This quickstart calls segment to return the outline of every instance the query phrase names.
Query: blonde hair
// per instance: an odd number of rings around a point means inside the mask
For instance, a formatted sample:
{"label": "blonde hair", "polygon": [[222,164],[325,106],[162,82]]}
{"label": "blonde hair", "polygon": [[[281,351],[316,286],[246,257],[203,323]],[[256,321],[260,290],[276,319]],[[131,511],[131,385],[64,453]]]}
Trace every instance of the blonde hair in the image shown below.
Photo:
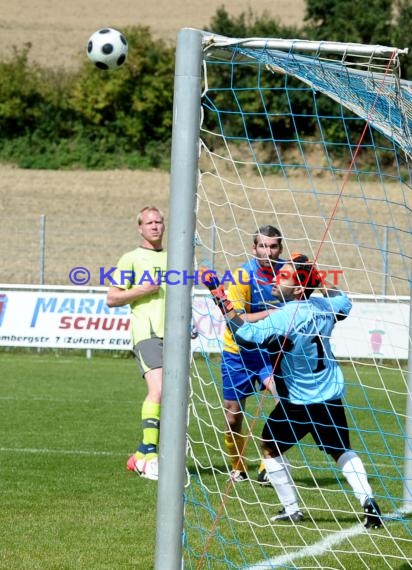
{"label": "blonde hair", "polygon": [[147,205],[142,208],[138,214],[136,221],[139,226],[142,225],[142,214],[147,211],[154,211],[158,212],[161,217],[163,223],[164,219],[164,215],[162,211],[158,208],[156,206],[148,205]]}

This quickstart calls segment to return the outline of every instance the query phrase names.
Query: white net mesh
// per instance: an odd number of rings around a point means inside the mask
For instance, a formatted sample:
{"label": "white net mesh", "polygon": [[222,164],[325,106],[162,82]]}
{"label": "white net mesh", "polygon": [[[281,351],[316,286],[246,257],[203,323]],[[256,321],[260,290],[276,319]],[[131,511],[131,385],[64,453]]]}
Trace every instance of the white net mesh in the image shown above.
{"label": "white net mesh", "polygon": [[220,367],[224,322],[210,298],[197,290],[194,303],[195,338],[189,421],[189,475],[185,499],[185,559],[187,568],[408,568],[412,556],[410,480],[404,478],[411,470],[411,389],[408,385],[409,302],[411,271],[411,188],[409,155],[411,144],[410,84],[398,81],[399,57],[397,50],[381,48],[360,54],[348,48],[338,57],[317,46],[313,54],[292,41],[286,50],[268,48],[267,42],[254,47],[244,42],[223,42],[206,50],[197,221],[197,265],[208,264],[222,275],[253,259],[253,237],[257,228],[269,224],[279,228],[283,239],[283,259],[296,250],[306,254],[354,300],[350,317],[336,326],[331,346],[343,369],[347,390],[345,400],[353,450],[361,457],[383,514],[384,528],[364,529],[362,509],[336,463],[317,448],[310,435],[287,453],[305,520],[290,524],[270,520],[281,506],[273,488],[257,484],[262,427],[274,404],[272,394],[257,391],[248,398],[243,416],[243,437],[237,441],[237,452],[244,457],[249,478],[241,483],[228,480],[234,461],[225,443],[225,426]]}

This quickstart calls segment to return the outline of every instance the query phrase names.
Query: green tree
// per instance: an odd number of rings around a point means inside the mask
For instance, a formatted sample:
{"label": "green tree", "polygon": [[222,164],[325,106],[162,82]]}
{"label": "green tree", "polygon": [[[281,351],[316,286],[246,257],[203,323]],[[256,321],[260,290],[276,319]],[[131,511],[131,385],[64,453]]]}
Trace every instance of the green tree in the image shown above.
{"label": "green tree", "polygon": [[70,94],[70,106],[77,116],[76,129],[78,134],[100,145],[103,150],[110,150],[121,145],[124,153],[150,153],[155,145],[168,144],[171,137],[172,115],[174,52],[161,41],[153,39],[148,28],[136,27],[124,30],[132,49],[126,64],[120,70],[104,72],[93,68],[87,62],[73,81]]}
{"label": "green tree", "polygon": [[346,0],[306,0],[305,25],[301,32],[308,39],[385,45],[400,48],[409,48],[409,54],[401,56],[402,77],[406,79],[412,79],[412,44],[410,32],[412,17],[412,0],[370,0],[366,3],[360,0],[354,0],[350,3]]}
{"label": "green tree", "polygon": [[137,27],[125,29],[131,47],[126,65],[116,71],[102,71],[94,68],[87,60],[77,72],[51,71],[28,64],[29,46],[6,62],[0,62],[0,155],[3,160],[15,161],[22,167],[51,168],[88,167],[93,168],[167,166],[170,148],[172,115],[174,64],[174,50],[161,41],[153,39],[148,28]]}
{"label": "green tree", "polygon": [[309,39],[359,43],[389,45],[392,38],[391,25],[393,18],[393,0],[355,0],[306,0],[306,7],[304,20],[306,24],[304,29]]}
{"label": "green tree", "polygon": [[[284,110],[288,104],[295,107],[297,116],[307,116],[304,110],[308,102],[305,92],[301,89],[297,98],[291,90],[289,102],[285,101],[284,88],[285,76],[268,73],[264,64],[258,67],[249,65],[249,61],[239,61],[235,59],[232,66],[221,65],[219,61],[211,61],[208,70],[208,82],[209,88],[204,103],[205,113],[208,123],[221,131],[227,137],[233,137],[240,140],[246,139],[253,144],[272,137],[275,132],[278,139],[287,140],[291,131],[291,114],[285,115]],[[250,10],[232,18],[223,6],[217,11],[207,28],[212,32],[230,37],[244,38],[251,37],[268,37],[291,38],[298,36],[298,29],[294,27],[285,27],[278,19],[272,18],[267,11],[258,16]],[[233,85],[231,92],[214,89],[214,85]],[[312,120],[305,119],[303,127],[309,133],[312,129]],[[256,96],[256,84],[260,85],[259,97]]]}
{"label": "green tree", "polygon": [[204,29],[215,33],[230,37],[238,38],[255,37],[279,37],[288,38],[297,37],[298,31],[298,27],[292,26],[284,26],[279,19],[271,16],[269,11],[265,11],[259,16],[250,9],[248,11],[232,17],[227,11],[225,7],[221,6],[212,18],[210,24],[206,25]]}
{"label": "green tree", "polygon": [[412,44],[411,33],[412,11],[412,0],[397,0],[395,4],[395,9],[394,24],[392,27],[392,45],[393,45],[399,48],[409,48],[409,54],[401,56],[401,61],[402,77],[406,79],[412,80]]}
{"label": "green tree", "polygon": [[[168,167],[171,139],[174,67],[174,46],[152,38],[149,28],[137,26],[123,30],[129,39],[129,56],[125,65],[117,71],[99,71],[86,62],[76,71],[43,69],[28,62],[30,44],[6,61],[0,61],[0,158],[26,167],[49,168]],[[288,140],[296,127],[309,141],[320,129],[333,140],[345,136],[342,129],[336,129],[330,120],[335,111],[333,101],[326,98],[314,99],[311,91],[294,78],[276,72],[268,73],[265,64],[255,67],[249,65],[247,58],[235,58],[231,66],[223,65],[217,60],[212,60],[208,70],[209,89],[205,98],[205,116],[227,136],[238,138],[247,137],[253,144],[275,136],[280,143]],[[250,10],[233,18],[223,6],[219,8],[206,29],[225,36],[243,38],[252,37],[295,38],[392,45],[401,48],[410,48],[409,55],[401,56],[402,78],[412,78],[412,47],[410,37],[410,23],[412,19],[412,0],[371,0],[367,3],[356,0],[307,0],[304,25],[301,29],[284,25],[267,11],[259,15]],[[219,89],[222,82],[233,87],[229,94]],[[260,87],[259,97],[254,90],[257,83]],[[284,89],[286,81],[289,87],[287,97]]]}
{"label": "green tree", "polygon": [[20,52],[15,51],[10,61],[0,62],[0,130],[2,138],[25,134],[36,128],[42,117],[43,98],[41,91],[41,76],[38,69],[28,64],[29,44]]}

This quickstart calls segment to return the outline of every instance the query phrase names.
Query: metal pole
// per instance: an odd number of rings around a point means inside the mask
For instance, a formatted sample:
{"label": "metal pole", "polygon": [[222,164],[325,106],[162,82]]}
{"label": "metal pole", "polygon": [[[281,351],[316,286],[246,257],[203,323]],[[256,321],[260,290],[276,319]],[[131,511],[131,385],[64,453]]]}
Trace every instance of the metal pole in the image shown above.
{"label": "metal pole", "polygon": [[[87,359],[91,359],[92,357],[92,350],[89,348],[87,348],[86,351],[86,357]],[[93,290],[90,290],[89,293],[93,294]]]}
{"label": "metal pole", "polygon": [[386,296],[388,287],[388,276],[389,272],[388,263],[388,228],[386,225],[383,229],[383,274],[382,291],[382,295]]}
{"label": "metal pole", "polygon": [[160,463],[158,487],[155,570],[180,570],[182,566],[182,544],[184,505],[183,499],[185,475],[186,437],[190,356],[191,302],[192,280],[183,279],[184,272],[193,275],[195,217],[195,196],[197,184],[199,133],[200,127],[201,72],[202,68],[202,33],[198,30],[185,28],[179,32],[177,41],[173,117],[171,176],[171,189],[169,205],[168,236],[168,269],[180,272],[180,284],[167,286],[166,299],[166,319],[160,441]]}
{"label": "metal pole", "polygon": [[211,228],[211,258],[210,263],[211,263],[210,267],[215,269],[215,265],[216,245],[216,227],[214,223]]}
{"label": "metal pole", "polygon": [[408,386],[406,412],[405,435],[405,449],[404,472],[404,478],[403,495],[404,501],[403,510],[408,513],[412,512],[412,337],[411,333],[412,329],[412,289],[411,287],[410,296],[409,331],[408,360]]}
{"label": "metal pole", "polygon": [[39,284],[44,286],[45,270],[45,259],[46,237],[46,215],[40,215],[40,224],[39,255]]}

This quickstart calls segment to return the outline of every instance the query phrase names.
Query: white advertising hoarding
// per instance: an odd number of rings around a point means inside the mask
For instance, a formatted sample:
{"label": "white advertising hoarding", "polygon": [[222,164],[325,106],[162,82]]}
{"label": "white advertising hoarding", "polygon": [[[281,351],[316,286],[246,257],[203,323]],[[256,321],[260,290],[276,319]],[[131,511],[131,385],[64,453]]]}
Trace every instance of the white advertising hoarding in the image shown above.
{"label": "white advertising hoarding", "polygon": [[111,309],[105,304],[105,293],[52,292],[0,291],[0,346],[9,346],[57,348],[123,349],[131,349],[129,329],[130,322],[128,306]]}
{"label": "white advertising hoarding", "polygon": [[[0,290],[0,346],[121,350],[131,350],[129,306],[110,308],[105,304],[106,292],[62,291],[56,292],[50,291]],[[355,298],[350,316],[336,325],[332,341],[333,349],[336,357],[368,358],[373,357],[407,359],[409,324],[409,304],[407,298],[400,301],[366,301]],[[207,293],[196,290],[193,299],[192,351],[221,352],[221,340],[225,325],[223,318]]]}
{"label": "white advertising hoarding", "polygon": [[[367,301],[359,299],[353,299],[353,307],[348,318],[338,323],[335,327],[332,338],[332,347],[335,357],[408,359],[409,319],[409,300],[406,298],[401,301]],[[225,324],[220,312],[214,305],[213,300],[195,296],[193,303],[193,317],[194,325],[200,333],[191,349],[208,352],[219,352],[221,348],[221,339]]]}

